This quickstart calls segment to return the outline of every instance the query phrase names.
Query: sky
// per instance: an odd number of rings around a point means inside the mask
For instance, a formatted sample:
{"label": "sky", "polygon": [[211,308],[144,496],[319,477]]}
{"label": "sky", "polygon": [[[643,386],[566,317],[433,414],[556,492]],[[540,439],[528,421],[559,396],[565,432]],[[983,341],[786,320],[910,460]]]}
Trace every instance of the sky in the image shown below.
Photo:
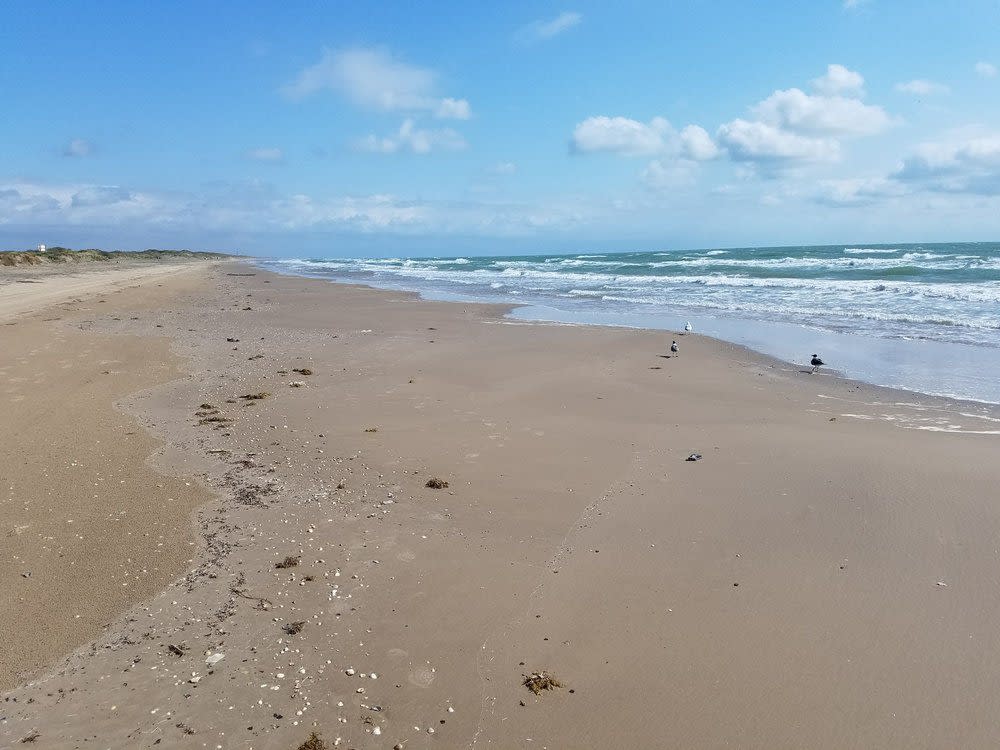
{"label": "sky", "polygon": [[297,257],[505,254],[854,243],[1000,240],[1000,0],[811,0],[527,3],[355,2],[74,3],[8,0],[0,10],[0,249],[22,249],[36,244],[123,249],[182,247]]}

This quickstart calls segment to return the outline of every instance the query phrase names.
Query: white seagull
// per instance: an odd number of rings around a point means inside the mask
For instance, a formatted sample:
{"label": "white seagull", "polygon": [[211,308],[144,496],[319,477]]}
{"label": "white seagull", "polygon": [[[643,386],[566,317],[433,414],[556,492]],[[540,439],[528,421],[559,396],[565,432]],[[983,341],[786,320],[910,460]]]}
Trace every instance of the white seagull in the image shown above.
{"label": "white seagull", "polygon": [[689,321],[685,324],[684,328],[685,332],[690,332],[694,329]]}

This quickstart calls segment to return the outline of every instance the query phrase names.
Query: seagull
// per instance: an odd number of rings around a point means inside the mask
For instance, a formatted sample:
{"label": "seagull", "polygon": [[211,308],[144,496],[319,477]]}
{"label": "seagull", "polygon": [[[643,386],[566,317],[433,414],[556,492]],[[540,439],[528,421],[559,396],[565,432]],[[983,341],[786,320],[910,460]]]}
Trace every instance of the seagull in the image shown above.
{"label": "seagull", "polygon": [[671,345],[670,347],[670,351],[675,354],[677,354],[679,350],[678,346],[676,341],[674,340]]}
{"label": "seagull", "polygon": [[693,328],[690,322],[686,322],[685,326],[684,327],[685,332],[690,332],[694,329]]}
{"label": "seagull", "polygon": [[812,356],[810,363],[813,368],[810,374],[814,374],[818,372],[819,368],[825,364],[822,359],[818,357],[818,355],[814,353]]}

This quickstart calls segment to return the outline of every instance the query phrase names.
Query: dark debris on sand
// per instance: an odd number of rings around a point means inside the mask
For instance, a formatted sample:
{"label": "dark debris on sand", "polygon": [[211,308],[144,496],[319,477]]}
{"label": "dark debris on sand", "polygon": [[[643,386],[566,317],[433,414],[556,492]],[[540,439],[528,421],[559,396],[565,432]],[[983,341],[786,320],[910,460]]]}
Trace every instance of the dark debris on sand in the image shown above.
{"label": "dark debris on sand", "polygon": [[300,744],[296,750],[328,750],[328,746],[316,732],[312,732],[308,738],[301,744]]}
{"label": "dark debris on sand", "polygon": [[295,622],[287,623],[281,628],[287,635],[295,635],[301,632],[304,628],[306,624],[306,621],[297,621]]}
{"label": "dark debris on sand", "polygon": [[555,689],[564,687],[562,683],[555,677],[544,671],[540,671],[524,676],[523,685],[537,696],[544,691],[551,691]]}
{"label": "dark debris on sand", "polygon": [[280,569],[290,568],[299,565],[301,558],[298,556],[286,556],[283,560],[275,564],[275,568]]}
{"label": "dark debris on sand", "polygon": [[449,488],[449,482],[443,479],[436,477],[432,477],[426,482],[425,486],[429,488],[438,489]]}

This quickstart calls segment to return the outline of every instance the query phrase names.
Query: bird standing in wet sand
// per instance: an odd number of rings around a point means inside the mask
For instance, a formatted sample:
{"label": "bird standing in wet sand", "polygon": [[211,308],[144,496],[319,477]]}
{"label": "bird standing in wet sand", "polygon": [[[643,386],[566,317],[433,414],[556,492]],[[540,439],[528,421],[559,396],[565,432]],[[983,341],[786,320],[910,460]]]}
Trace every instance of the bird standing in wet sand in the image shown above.
{"label": "bird standing in wet sand", "polygon": [[686,322],[685,326],[684,327],[685,332],[691,332],[693,329],[692,325],[690,322]]}
{"label": "bird standing in wet sand", "polygon": [[670,345],[670,350],[673,354],[677,354],[679,350],[676,340],[673,340],[671,346]]}
{"label": "bird standing in wet sand", "polygon": [[819,368],[825,364],[821,358],[817,354],[813,353],[810,363],[813,368],[810,374],[816,374],[819,370]]}

